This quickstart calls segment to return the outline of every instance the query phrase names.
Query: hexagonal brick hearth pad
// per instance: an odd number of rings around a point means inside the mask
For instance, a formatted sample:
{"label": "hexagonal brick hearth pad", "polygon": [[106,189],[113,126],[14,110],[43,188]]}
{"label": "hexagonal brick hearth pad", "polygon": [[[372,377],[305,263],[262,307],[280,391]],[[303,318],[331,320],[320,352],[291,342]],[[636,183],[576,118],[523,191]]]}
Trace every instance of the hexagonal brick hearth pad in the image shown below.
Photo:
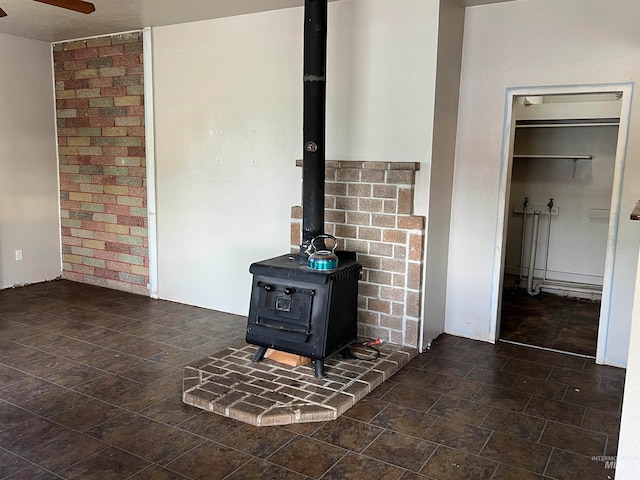
{"label": "hexagonal brick hearth pad", "polygon": [[183,377],[183,399],[184,403],[256,426],[267,426],[331,420],[335,419],[400,369],[418,353],[415,348],[386,344],[377,347],[380,352],[379,358],[370,361],[373,352],[356,342],[349,348],[359,359],[346,359],[336,356],[325,361],[325,377],[319,380],[314,377],[313,365],[291,367],[266,359],[259,363],[251,362],[257,347],[243,343],[219,352],[185,367]]}

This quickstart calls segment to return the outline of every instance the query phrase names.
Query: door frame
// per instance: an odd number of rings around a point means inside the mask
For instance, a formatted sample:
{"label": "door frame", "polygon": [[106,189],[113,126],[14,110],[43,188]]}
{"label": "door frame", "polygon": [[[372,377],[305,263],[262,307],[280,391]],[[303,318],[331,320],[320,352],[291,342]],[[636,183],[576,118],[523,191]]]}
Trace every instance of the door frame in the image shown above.
{"label": "door frame", "polygon": [[513,115],[513,107],[516,97],[527,96],[580,94],[623,92],[615,160],[608,233],[602,296],[598,332],[596,363],[604,363],[606,355],[611,304],[611,298],[621,201],[623,175],[627,144],[633,87],[633,83],[609,83],[607,84],[514,87],[506,88],[500,173],[500,180],[497,211],[497,224],[496,239],[499,239],[494,254],[490,314],[491,322],[489,335],[496,343],[499,339],[500,329],[501,294],[503,286],[508,211],[507,206],[510,196],[510,192],[515,134],[515,119]]}

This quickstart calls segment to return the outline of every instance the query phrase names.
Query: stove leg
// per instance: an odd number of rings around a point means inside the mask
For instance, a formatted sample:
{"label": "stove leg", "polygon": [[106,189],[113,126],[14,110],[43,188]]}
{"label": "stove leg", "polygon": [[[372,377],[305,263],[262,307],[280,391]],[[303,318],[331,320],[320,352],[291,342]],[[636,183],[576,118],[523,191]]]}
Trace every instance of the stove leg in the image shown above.
{"label": "stove leg", "polygon": [[252,359],[252,363],[257,363],[263,360],[264,357],[267,350],[267,347],[261,346],[259,346],[253,358]]}
{"label": "stove leg", "polygon": [[324,369],[324,360],[314,360],[314,374],[315,378],[321,379],[325,376]]}
{"label": "stove leg", "polygon": [[347,347],[345,348],[339,352],[342,358],[346,360],[349,360],[356,359],[356,358],[352,353],[349,348],[350,347]]}

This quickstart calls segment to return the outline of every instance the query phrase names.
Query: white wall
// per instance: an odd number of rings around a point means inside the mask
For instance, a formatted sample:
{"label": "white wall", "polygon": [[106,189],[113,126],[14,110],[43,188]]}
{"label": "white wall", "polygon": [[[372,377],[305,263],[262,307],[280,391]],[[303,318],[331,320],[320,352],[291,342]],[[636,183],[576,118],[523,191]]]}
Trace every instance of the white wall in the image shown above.
{"label": "white wall", "polygon": [[[302,157],[302,40],[303,8],[283,10],[153,29],[153,61],[156,152],[158,248],[158,289],[159,297],[242,314],[248,311],[250,286],[249,263],[288,251],[290,206],[300,204],[301,171],[295,167],[295,160]],[[433,115],[438,0],[346,0],[329,4],[327,96],[327,159],[349,160],[420,161],[429,156]]]}
{"label": "white wall", "polygon": [[[453,175],[455,151],[463,35],[465,10],[460,4],[449,0],[440,0],[434,116],[431,155],[425,160],[419,179],[424,182],[418,185],[416,205],[422,214],[422,203],[428,201],[425,243],[424,286],[422,344],[423,349],[429,346],[433,339],[444,331],[446,302],[446,284]],[[429,195],[424,195],[425,189]]]}
{"label": "white wall", "polygon": [[302,70],[297,9],[292,9],[153,29],[158,245],[158,292],[160,297],[237,313],[246,311],[249,299],[249,266],[252,261],[287,252],[290,207],[298,201],[300,194],[300,176],[294,165],[301,142],[301,112],[298,108],[302,91],[297,72]]}
{"label": "white wall", "polygon": [[[439,0],[343,0],[329,5],[327,88],[327,158],[341,160],[429,162],[431,155],[438,33]],[[427,182],[418,187],[427,192]],[[420,201],[423,206],[427,203],[426,196]],[[297,24],[301,13],[296,13]]]}
{"label": "white wall", "polygon": [[[603,282],[608,233],[608,218],[594,218],[592,210],[608,215],[611,200],[618,130],[616,126],[587,127],[525,128],[517,129],[514,153],[518,155],[534,154],[573,155],[592,155],[591,160],[517,158],[513,162],[506,251],[505,272],[515,274],[519,273],[523,215],[520,213],[525,196],[529,198],[530,205],[545,206],[552,197],[560,215],[552,217],[548,263],[547,279],[602,286]],[[545,257],[548,215],[540,216],[540,227],[536,260],[536,276],[542,276],[545,262]],[[528,214],[523,274],[528,275],[533,216]]]}
{"label": "white wall", "polygon": [[[640,342],[640,265],[636,275],[633,315],[633,323],[630,334],[629,347],[629,355],[625,380],[625,387],[623,399],[622,412],[616,473],[615,478],[619,480],[636,480],[640,469]],[[640,222],[636,222],[636,228],[640,229]]]}
{"label": "white wall", "polygon": [[[640,40],[635,19],[640,15],[640,4],[634,0],[523,0],[515,2],[468,8],[466,14],[451,232],[446,329],[450,333],[490,341],[492,282],[494,254],[502,239],[497,236],[499,188],[506,88],[518,86],[596,84],[611,82],[631,82],[640,75]],[[629,328],[640,233],[624,213],[632,208],[640,194],[640,139],[635,133],[640,116],[640,103],[632,104],[630,124],[632,130],[629,138],[621,200],[622,212],[619,222],[607,347],[604,357],[607,363],[622,365],[626,363]]]}
{"label": "white wall", "polygon": [[[58,183],[51,50],[51,44],[8,35],[0,34],[0,106],[0,288],[43,281],[58,277],[61,273],[61,252],[59,221]],[[23,250],[23,261],[15,261],[15,252],[18,248]]]}

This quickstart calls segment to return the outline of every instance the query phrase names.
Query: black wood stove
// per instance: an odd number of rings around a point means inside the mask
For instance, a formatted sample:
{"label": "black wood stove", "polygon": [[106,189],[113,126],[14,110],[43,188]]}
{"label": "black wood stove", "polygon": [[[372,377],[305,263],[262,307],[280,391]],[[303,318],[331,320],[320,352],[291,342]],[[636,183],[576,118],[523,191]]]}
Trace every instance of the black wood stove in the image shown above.
{"label": "black wood stove", "polygon": [[253,361],[260,362],[269,348],[313,358],[316,378],[324,377],[324,359],[338,352],[349,357],[348,346],[356,339],[358,282],[361,269],[354,252],[338,252],[338,267],[329,271],[312,269],[309,265],[309,248],[316,237],[322,236],[324,231],[325,157],[326,49],[327,0],[305,0],[304,42],[303,183],[302,193],[303,221],[302,243],[299,254],[288,254],[251,264],[250,271],[253,275],[252,291],[246,338],[247,343],[260,346]]}
{"label": "black wood stove", "polygon": [[324,377],[324,358],[341,351],[348,355],[348,347],[356,338],[358,281],[361,265],[347,256],[340,257],[338,269],[328,272],[311,270],[308,266],[299,263],[294,255],[285,255],[255,263],[249,269],[254,274],[251,301],[251,306],[246,335],[246,342],[260,346],[253,361],[261,361],[268,347],[314,359],[315,377]]}

